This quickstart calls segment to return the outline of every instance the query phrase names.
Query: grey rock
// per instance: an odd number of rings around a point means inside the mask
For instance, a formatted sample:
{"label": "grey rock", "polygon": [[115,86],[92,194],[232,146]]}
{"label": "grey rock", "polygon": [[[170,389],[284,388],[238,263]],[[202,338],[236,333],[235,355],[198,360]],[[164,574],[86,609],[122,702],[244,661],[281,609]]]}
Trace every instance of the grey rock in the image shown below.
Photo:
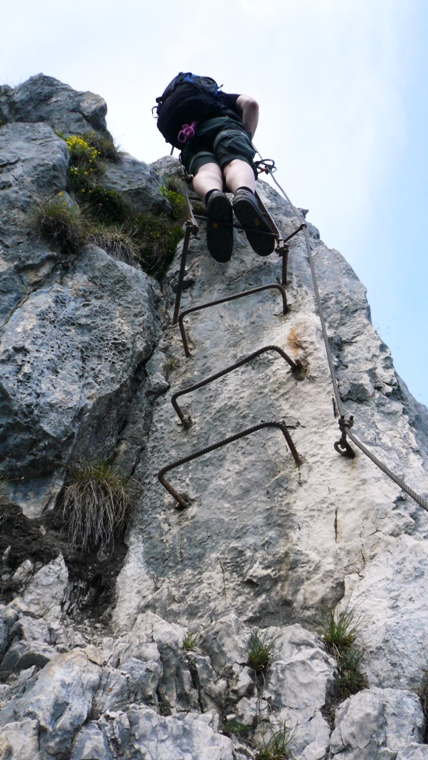
{"label": "grey rock", "polygon": [[160,158],[155,161],[150,163],[149,166],[154,170],[161,180],[162,184],[172,179],[176,180],[178,172],[184,168],[178,158],[168,155]]}
{"label": "grey rock", "polygon": [[401,690],[373,688],[365,690],[351,697],[340,706],[336,713],[336,726],[331,738],[330,750],[333,758],[340,760],[368,760],[380,758],[396,760],[398,750],[404,750],[407,745],[421,740],[424,720],[419,700],[413,692]]}
{"label": "grey rock", "polygon": [[59,655],[45,666],[38,674],[22,696],[13,703],[0,709],[0,725],[7,725],[13,718],[18,719],[30,718],[37,721],[41,730],[39,734],[40,752],[43,760],[50,755],[55,756],[69,749],[74,735],[86,720],[92,703],[92,697],[100,682],[100,668],[92,662],[82,650],[75,650],[67,654]]}
{"label": "grey rock", "polygon": [[27,559],[19,566],[12,576],[12,580],[15,585],[20,585],[26,582],[32,574],[34,570],[34,566],[32,562]]}
{"label": "grey rock", "polygon": [[107,163],[101,182],[108,188],[119,192],[128,205],[137,213],[169,211],[170,205],[161,193],[160,188],[162,184],[157,174],[152,170],[150,166],[128,155],[124,155],[118,163]]}
{"label": "grey rock", "polygon": [[60,615],[62,605],[64,601],[68,583],[68,571],[63,556],[59,555],[56,559],[43,567],[36,573],[33,579],[27,586],[22,595],[23,600],[30,610],[47,621],[55,620]]}
{"label": "grey rock", "polygon": [[[90,248],[76,260],[61,282],[45,285],[15,310],[3,332],[0,343],[0,364],[2,368],[2,386],[0,390],[3,449],[8,455],[7,469],[28,476],[45,471],[52,473],[54,462],[67,456],[74,445],[75,456],[101,456],[111,452],[126,414],[132,389],[132,379],[138,367],[151,353],[158,327],[154,312],[154,294],[150,280],[143,272],[111,258],[98,248]],[[53,477],[41,494],[34,493],[24,480],[13,482],[13,498],[22,502],[23,510],[35,517],[52,497],[51,489],[60,487]],[[100,425],[105,433],[100,437]]]}
{"label": "grey rock", "polygon": [[54,129],[66,134],[83,133],[94,129],[108,135],[105,118],[108,109],[105,101],[100,97],[89,92],[79,92],[74,90],[69,86],[52,77],[39,74],[32,77],[15,88],[3,88],[0,92],[0,120],[7,122],[47,122]]}
{"label": "grey rock", "polygon": [[0,757],[4,760],[40,760],[41,756],[39,752],[38,743],[37,721],[29,719],[25,719],[17,722],[12,722],[0,729]]}
{"label": "grey rock", "polygon": [[397,755],[396,760],[427,760],[428,756],[428,745],[423,745],[412,742],[403,749],[399,751]]}
{"label": "grey rock", "polygon": [[[157,760],[235,760],[232,743],[228,738],[217,733],[218,723],[218,716],[214,713],[207,713],[200,715],[189,713],[182,716],[162,717],[148,707],[130,708],[126,716],[129,727],[128,732],[124,733],[122,728],[123,724],[116,730],[116,736],[122,737],[118,749],[126,760],[152,760],[155,756]],[[113,723],[119,722],[114,718]]]}
{"label": "grey rock", "polygon": [[[55,193],[65,189],[69,159],[67,146],[65,142],[55,134],[49,125],[40,123],[32,124],[7,124],[0,129],[0,175],[3,185],[0,197],[0,202],[3,215],[0,229],[5,238],[1,240],[4,246],[2,251],[7,261],[10,256],[16,257],[16,244],[25,243],[26,231],[26,220],[19,216],[19,211],[27,211],[39,197],[53,197]],[[7,222],[16,219],[18,229],[11,229]],[[22,259],[24,266],[29,263]]]}
{"label": "grey rock", "polygon": [[109,749],[106,737],[99,728],[96,723],[91,722],[78,733],[73,743],[70,760],[113,760],[113,756]]}
{"label": "grey rock", "polygon": [[365,654],[365,669],[371,685],[407,688],[416,688],[426,665],[426,629],[428,625],[427,609],[428,599],[426,582],[427,542],[419,536],[401,535],[389,543],[385,550],[379,552],[361,573],[348,576],[346,583],[346,595],[342,605],[356,606],[356,615],[361,618],[358,635],[360,644]]}
{"label": "grey rock", "polygon": [[16,674],[35,665],[41,668],[57,654],[55,648],[50,645],[50,633],[47,623],[42,619],[37,619],[26,616],[21,616],[10,629],[9,636],[10,645],[0,664],[0,680],[6,680],[11,673]]}

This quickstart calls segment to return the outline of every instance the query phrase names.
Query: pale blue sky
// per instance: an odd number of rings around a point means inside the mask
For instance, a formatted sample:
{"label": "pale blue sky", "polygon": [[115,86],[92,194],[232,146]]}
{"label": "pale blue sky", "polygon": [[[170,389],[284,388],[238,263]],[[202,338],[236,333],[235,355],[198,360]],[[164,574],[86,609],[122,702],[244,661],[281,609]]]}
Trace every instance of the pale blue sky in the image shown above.
{"label": "pale blue sky", "polygon": [[184,2],[129,0],[86,0],[64,5],[48,0],[29,6],[27,0],[4,0],[2,8],[2,44],[0,52],[0,82],[14,86],[40,71],[80,89],[102,94],[108,105],[108,127],[123,149],[147,163],[169,152],[149,111],[168,81],[181,69],[211,75],[228,91],[250,93],[261,102],[261,119],[255,142],[262,154],[276,159],[279,180],[295,204],[310,209],[308,219],[319,228],[324,243],[341,251],[366,286],[375,326],[392,351],[395,367],[417,399],[428,405],[427,306],[428,265],[426,240],[428,160],[427,154],[428,6],[426,0],[295,0],[191,0]]}

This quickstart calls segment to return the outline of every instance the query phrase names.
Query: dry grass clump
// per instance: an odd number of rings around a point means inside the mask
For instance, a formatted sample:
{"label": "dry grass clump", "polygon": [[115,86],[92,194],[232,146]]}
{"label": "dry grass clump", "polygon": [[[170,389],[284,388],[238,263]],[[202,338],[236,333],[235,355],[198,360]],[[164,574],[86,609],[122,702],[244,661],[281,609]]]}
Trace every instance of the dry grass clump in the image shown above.
{"label": "dry grass clump", "polygon": [[122,227],[112,227],[100,226],[98,227],[94,225],[87,234],[87,242],[98,246],[116,258],[130,264],[135,264],[138,260],[138,247],[132,235],[124,231]]}
{"label": "dry grass clump", "polygon": [[85,241],[85,226],[83,217],[77,204],[69,203],[66,201],[62,193],[58,193],[55,197],[49,200],[40,202],[34,213],[34,222],[42,236],[50,240],[61,249],[62,252],[76,254]]}
{"label": "dry grass clump", "polygon": [[67,477],[62,502],[63,517],[67,525],[69,540],[73,546],[83,552],[100,547],[105,553],[113,548],[114,540],[122,538],[125,529],[130,500],[127,488],[127,481],[116,474],[111,465],[105,462],[75,462],[67,465]]}

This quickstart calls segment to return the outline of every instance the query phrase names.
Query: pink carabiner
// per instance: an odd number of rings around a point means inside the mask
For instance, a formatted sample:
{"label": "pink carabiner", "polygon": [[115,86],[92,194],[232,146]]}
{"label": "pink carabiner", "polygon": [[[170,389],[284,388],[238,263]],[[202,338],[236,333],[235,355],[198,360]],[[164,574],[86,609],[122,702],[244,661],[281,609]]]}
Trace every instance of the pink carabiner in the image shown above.
{"label": "pink carabiner", "polygon": [[182,128],[178,134],[178,140],[180,143],[184,143],[188,140],[194,137],[196,132],[197,122],[193,121],[190,125],[185,123]]}

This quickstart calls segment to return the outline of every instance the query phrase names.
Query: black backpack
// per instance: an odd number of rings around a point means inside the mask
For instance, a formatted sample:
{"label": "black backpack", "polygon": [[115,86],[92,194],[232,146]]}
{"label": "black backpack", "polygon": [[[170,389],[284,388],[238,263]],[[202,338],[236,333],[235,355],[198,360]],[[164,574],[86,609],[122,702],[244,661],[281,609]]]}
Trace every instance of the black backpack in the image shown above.
{"label": "black backpack", "polygon": [[185,73],[180,72],[168,85],[162,95],[156,99],[157,104],[151,111],[157,110],[157,126],[167,142],[171,143],[174,147],[180,148],[185,140],[178,137],[184,125],[189,125],[193,122],[197,122],[223,114],[226,110],[219,97],[220,89],[216,82],[212,78],[195,75],[189,72]]}

